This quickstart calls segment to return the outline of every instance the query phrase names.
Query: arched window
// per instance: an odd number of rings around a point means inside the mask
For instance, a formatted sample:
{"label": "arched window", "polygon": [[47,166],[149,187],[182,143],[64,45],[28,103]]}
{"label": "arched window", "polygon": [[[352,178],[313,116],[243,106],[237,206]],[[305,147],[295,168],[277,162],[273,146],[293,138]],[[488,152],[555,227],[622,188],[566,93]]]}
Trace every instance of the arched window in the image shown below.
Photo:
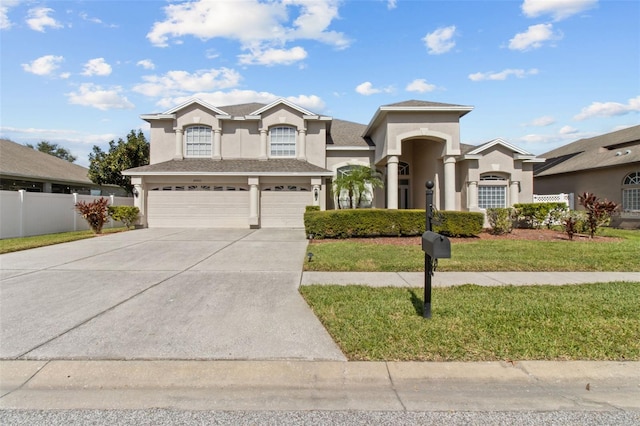
{"label": "arched window", "polygon": [[629,174],[623,179],[622,200],[622,205],[623,211],[640,211],[640,170]]}
{"label": "arched window", "polygon": [[492,174],[485,174],[480,177],[480,182],[478,186],[478,207],[483,209],[492,208],[505,208],[507,205],[507,179],[503,176]]}
{"label": "arched window", "polygon": [[210,127],[202,126],[190,126],[185,129],[185,157],[210,157],[212,150],[212,133]]}
{"label": "arched window", "polygon": [[295,157],[296,153],[296,129],[292,127],[282,126],[271,128],[269,133],[270,139],[270,157]]}
{"label": "arched window", "polygon": [[404,162],[399,162],[398,167],[398,175],[406,176],[410,175],[410,168],[408,163]]}

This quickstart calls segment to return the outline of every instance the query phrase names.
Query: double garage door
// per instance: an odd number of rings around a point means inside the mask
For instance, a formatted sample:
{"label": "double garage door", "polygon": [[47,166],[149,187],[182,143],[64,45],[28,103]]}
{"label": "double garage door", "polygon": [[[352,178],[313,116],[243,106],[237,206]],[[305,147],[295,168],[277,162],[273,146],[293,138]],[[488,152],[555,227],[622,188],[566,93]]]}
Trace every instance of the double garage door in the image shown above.
{"label": "double garage door", "polygon": [[[153,187],[148,191],[147,206],[147,218],[149,227],[229,228],[249,228],[249,218],[250,192],[247,186],[230,185],[208,186],[183,186],[167,185]],[[279,185],[262,188],[260,195],[260,226],[265,228],[282,227],[304,227],[303,218],[305,207],[313,202],[309,188],[301,185]]]}

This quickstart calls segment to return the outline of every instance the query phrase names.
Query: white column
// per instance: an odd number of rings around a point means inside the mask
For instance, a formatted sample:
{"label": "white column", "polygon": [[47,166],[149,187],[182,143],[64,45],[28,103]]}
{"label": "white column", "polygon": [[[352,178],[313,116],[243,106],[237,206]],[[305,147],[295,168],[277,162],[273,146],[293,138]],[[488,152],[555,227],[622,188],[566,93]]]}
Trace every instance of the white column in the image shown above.
{"label": "white column", "polygon": [[301,160],[306,161],[306,129],[299,129],[298,131],[297,156],[298,160]]}
{"label": "white column", "polygon": [[257,226],[259,223],[259,200],[260,196],[259,191],[259,178],[255,177],[256,178],[249,178],[248,183],[250,187],[249,194],[250,199],[249,206],[249,226]]}
{"label": "white column", "polygon": [[456,209],[455,200],[456,196],[455,185],[455,177],[456,173],[455,164],[456,162],[455,157],[451,156],[444,157],[444,210],[448,210],[450,211]]}
{"label": "white column", "polygon": [[[313,201],[312,205],[316,206],[320,206],[321,210],[325,210],[325,206],[324,201],[325,198],[323,188],[323,182],[322,178],[312,178],[311,181]],[[316,196],[317,193],[317,198]]]}
{"label": "white column", "polygon": [[510,203],[508,204],[513,205],[519,203],[519,182],[517,181],[511,181],[510,184]]}
{"label": "white column", "polygon": [[213,139],[213,143],[212,158],[217,160],[221,159],[221,129],[217,128],[218,129],[214,129]]}
{"label": "white column", "polygon": [[267,153],[268,143],[267,141],[268,133],[267,129],[260,129],[260,152],[259,159],[264,160],[268,159]]}
{"label": "white column", "polygon": [[469,181],[468,184],[468,194],[467,198],[468,200],[468,204],[467,206],[468,210],[473,210],[478,208],[478,182],[476,181]]}
{"label": "white column", "polygon": [[387,209],[398,209],[398,164],[399,160],[397,156],[390,156],[387,161]]}
{"label": "white column", "polygon": [[178,127],[174,128],[175,134],[175,152],[174,159],[178,159],[179,160],[183,159],[183,129],[181,128],[176,128]]}

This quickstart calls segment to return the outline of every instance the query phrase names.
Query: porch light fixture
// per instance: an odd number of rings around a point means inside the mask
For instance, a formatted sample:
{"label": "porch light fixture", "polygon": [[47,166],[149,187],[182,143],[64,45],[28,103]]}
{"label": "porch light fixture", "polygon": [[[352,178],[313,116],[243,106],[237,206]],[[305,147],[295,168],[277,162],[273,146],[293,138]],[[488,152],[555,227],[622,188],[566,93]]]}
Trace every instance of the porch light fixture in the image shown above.
{"label": "porch light fixture", "polygon": [[135,198],[138,198],[139,194],[138,190],[135,188],[134,187],[132,192]]}
{"label": "porch light fixture", "polygon": [[319,191],[317,187],[315,188],[314,189],[314,200],[317,201],[318,201],[319,195]]}

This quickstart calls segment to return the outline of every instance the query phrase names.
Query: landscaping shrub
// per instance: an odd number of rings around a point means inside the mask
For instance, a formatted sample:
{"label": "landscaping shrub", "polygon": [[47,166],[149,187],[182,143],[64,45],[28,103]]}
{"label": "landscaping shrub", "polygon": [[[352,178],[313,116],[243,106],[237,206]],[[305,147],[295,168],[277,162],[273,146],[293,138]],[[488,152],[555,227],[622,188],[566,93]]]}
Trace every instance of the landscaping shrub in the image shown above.
{"label": "landscaping shrub", "polygon": [[513,228],[513,218],[514,216],[513,209],[509,208],[488,208],[486,214],[487,212],[487,218],[491,227],[491,233],[496,235],[500,235],[504,234],[511,233]]}
{"label": "landscaping shrub", "polygon": [[108,199],[102,197],[100,198],[88,203],[84,201],[80,201],[75,204],[76,211],[86,220],[90,227],[96,234],[100,234],[105,223],[108,219]]}
{"label": "landscaping shrub", "polygon": [[544,224],[549,228],[560,220],[562,212],[566,211],[566,203],[549,202],[547,203],[522,203],[514,204],[515,216],[518,227],[530,228],[535,229],[540,229]]}
{"label": "landscaping shrub", "polygon": [[320,211],[320,207],[319,206],[307,205],[305,208],[305,212],[316,211]]}
{"label": "landscaping shrub", "polygon": [[586,212],[582,211],[578,211],[572,210],[565,213],[561,220],[561,223],[564,231],[568,236],[571,241],[576,233],[577,234],[585,233],[589,231],[588,221]]}
{"label": "landscaping shrub", "polygon": [[605,225],[609,224],[613,212],[617,209],[618,205],[614,202],[606,200],[602,201],[592,193],[585,192],[578,197],[581,204],[585,208],[587,215],[590,237],[593,238],[598,228]]}
{"label": "landscaping shrub", "polygon": [[[328,238],[375,237],[384,236],[412,236],[421,235],[425,230],[425,210],[356,209],[352,210],[308,211],[303,215],[307,234],[319,239]],[[433,225],[434,231],[451,236],[477,236],[481,231],[484,218],[481,213],[442,211],[436,213]]]}
{"label": "landscaping shrub", "polygon": [[138,207],[132,206],[108,206],[108,212],[109,216],[116,221],[122,222],[127,228],[131,228],[139,219],[139,211]]}

